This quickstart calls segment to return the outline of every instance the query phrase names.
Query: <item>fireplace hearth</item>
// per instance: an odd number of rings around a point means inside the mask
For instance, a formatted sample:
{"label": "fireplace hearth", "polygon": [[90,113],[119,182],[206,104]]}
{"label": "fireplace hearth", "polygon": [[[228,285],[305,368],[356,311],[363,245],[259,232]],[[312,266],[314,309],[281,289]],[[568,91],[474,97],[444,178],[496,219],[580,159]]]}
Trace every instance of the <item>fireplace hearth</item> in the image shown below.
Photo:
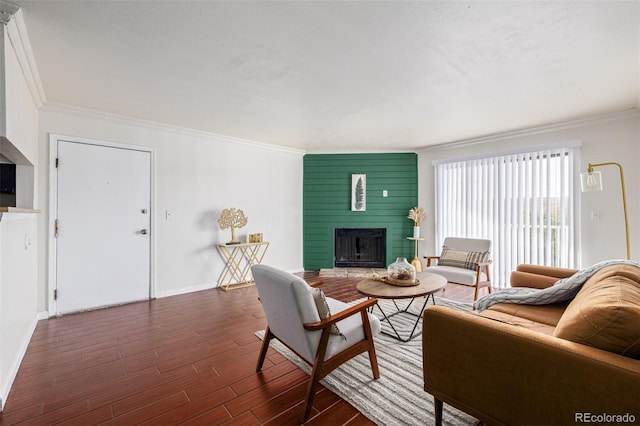
{"label": "fireplace hearth", "polygon": [[335,267],[363,267],[382,268],[386,267],[386,228],[335,228]]}

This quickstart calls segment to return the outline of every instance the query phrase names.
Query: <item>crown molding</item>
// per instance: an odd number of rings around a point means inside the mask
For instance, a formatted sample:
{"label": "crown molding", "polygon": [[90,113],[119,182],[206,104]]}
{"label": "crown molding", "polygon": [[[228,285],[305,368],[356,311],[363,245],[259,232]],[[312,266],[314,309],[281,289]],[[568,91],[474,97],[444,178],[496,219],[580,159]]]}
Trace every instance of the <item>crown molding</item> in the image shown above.
{"label": "crown molding", "polygon": [[5,25],[9,22],[15,13],[19,10],[18,6],[8,2],[0,0],[0,24]]}
{"label": "crown molding", "polygon": [[640,119],[640,110],[636,108],[604,114],[586,118],[572,120],[529,128],[509,131],[473,138],[429,146],[423,148],[424,151],[455,149],[473,146],[518,137],[523,137],[536,135],[588,125],[605,123],[635,117]]}
{"label": "crown molding", "polygon": [[33,54],[21,10],[18,10],[7,24],[6,27],[8,37],[30,91],[33,99],[38,108],[42,106],[46,100],[45,95]]}
{"label": "crown molding", "polygon": [[55,112],[73,115],[79,117],[84,117],[110,121],[114,123],[145,128],[152,130],[175,133],[179,135],[205,139],[217,142],[229,143],[229,144],[250,146],[256,148],[282,152],[299,155],[304,155],[306,151],[297,149],[246,139],[209,132],[197,130],[146,120],[105,112],[63,104],[51,102],[46,102],[41,108],[42,111]]}

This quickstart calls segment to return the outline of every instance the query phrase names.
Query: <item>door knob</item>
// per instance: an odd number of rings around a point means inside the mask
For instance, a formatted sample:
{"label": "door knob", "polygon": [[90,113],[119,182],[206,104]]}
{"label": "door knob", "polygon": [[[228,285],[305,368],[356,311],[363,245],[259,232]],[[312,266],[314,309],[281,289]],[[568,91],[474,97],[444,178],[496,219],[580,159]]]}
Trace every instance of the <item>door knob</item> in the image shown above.
{"label": "door knob", "polygon": [[140,234],[145,235],[148,233],[147,229],[142,229],[140,232]]}

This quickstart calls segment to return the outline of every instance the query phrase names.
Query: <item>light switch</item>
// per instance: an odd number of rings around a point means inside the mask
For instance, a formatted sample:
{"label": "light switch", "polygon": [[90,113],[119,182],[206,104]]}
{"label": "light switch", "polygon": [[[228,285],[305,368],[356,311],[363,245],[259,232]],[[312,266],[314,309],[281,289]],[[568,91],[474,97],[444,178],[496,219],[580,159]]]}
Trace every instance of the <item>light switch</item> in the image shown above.
{"label": "light switch", "polygon": [[174,216],[173,212],[168,210],[165,211],[165,216],[166,220],[173,220]]}
{"label": "light switch", "polygon": [[383,190],[382,192],[382,196],[385,197],[389,196],[388,195],[388,191],[387,190]]}

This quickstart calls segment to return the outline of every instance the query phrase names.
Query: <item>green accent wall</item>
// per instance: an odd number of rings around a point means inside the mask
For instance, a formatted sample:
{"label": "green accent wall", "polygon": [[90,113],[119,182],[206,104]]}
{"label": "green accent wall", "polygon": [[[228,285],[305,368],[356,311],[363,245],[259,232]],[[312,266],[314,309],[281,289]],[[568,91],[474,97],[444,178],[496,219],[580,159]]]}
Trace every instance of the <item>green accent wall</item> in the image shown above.
{"label": "green accent wall", "polygon": [[[304,156],[303,209],[303,265],[305,270],[316,270],[334,267],[334,229],[342,227],[353,228],[386,228],[386,265],[390,264],[399,256],[413,259],[413,242],[405,238],[413,235],[413,223],[407,216],[410,209],[418,204],[417,153],[390,153],[388,154],[309,154]],[[366,211],[351,211],[351,174],[366,174]],[[388,196],[383,198],[383,190],[388,190]]]}

